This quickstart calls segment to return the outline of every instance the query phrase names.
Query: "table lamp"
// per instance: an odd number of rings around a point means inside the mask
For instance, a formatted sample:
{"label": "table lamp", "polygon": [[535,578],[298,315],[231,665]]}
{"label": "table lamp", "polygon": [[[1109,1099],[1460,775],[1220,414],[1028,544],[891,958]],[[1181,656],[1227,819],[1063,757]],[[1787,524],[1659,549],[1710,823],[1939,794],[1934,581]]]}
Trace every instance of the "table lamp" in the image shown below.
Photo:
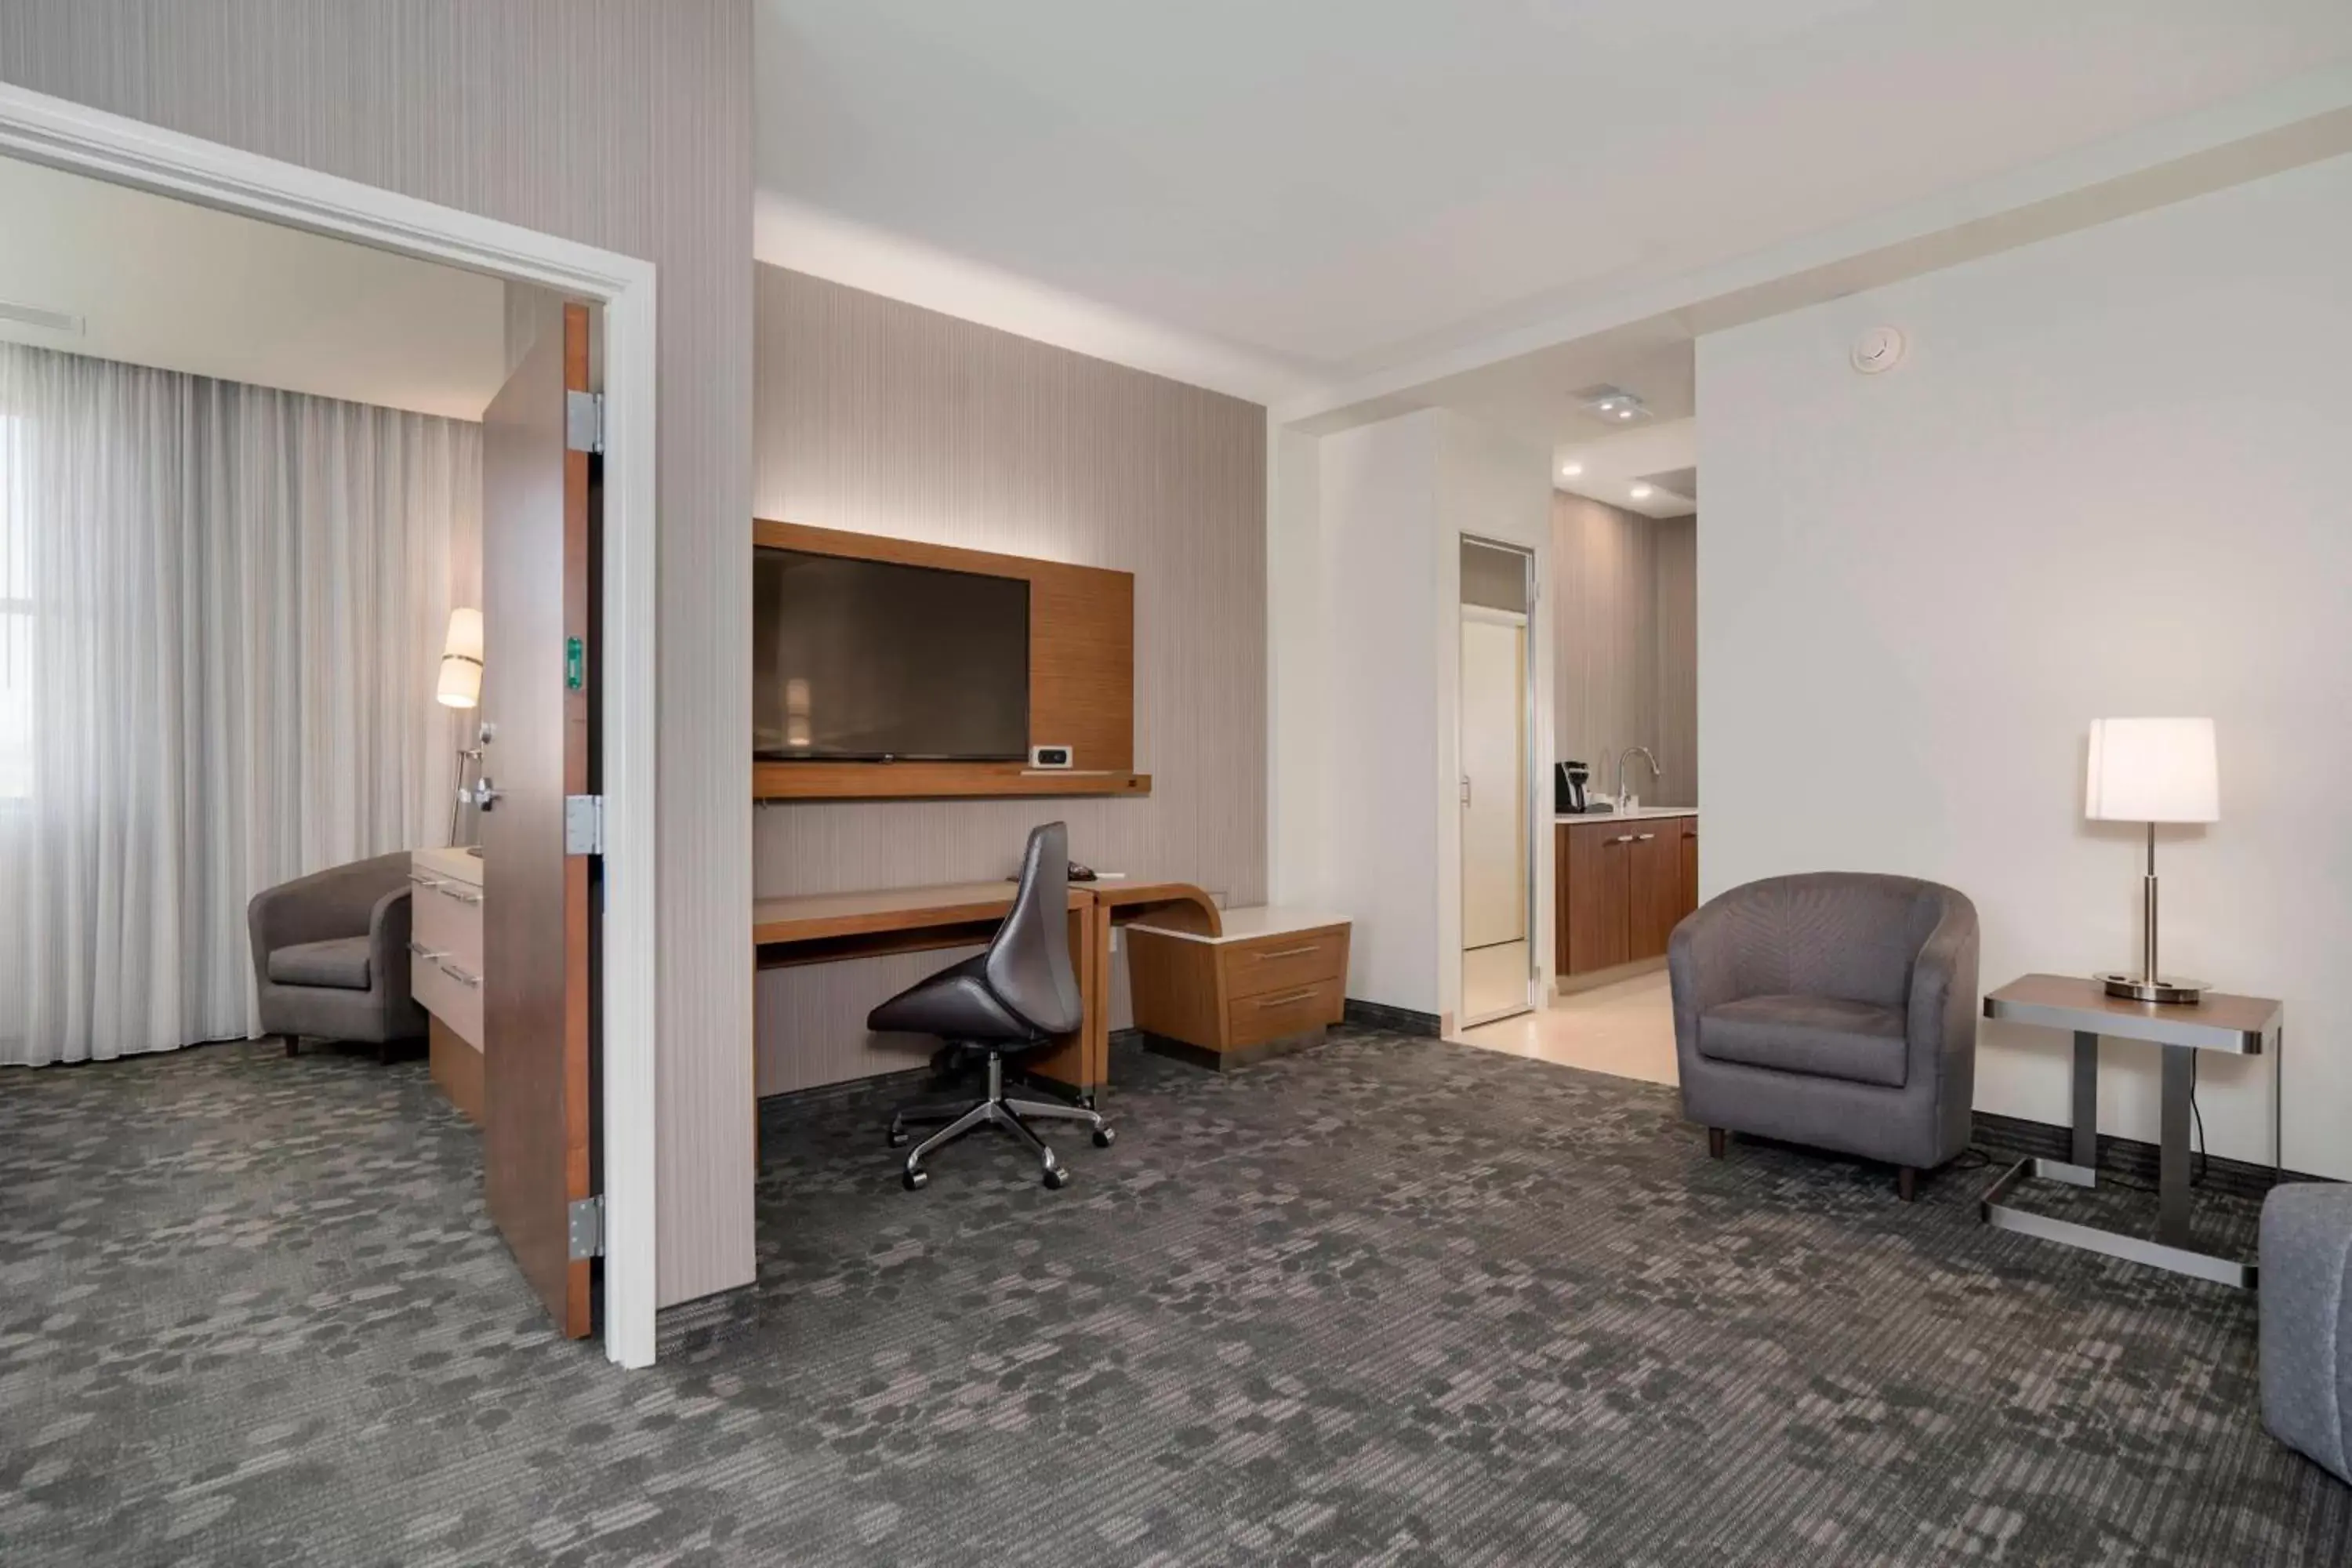
{"label": "table lamp", "polygon": [[2205,718],[2116,718],[2093,721],[2090,732],[2085,814],[2090,820],[2139,822],[2147,825],[2147,866],[2143,887],[2144,924],[2139,973],[2109,972],[2097,974],[2108,994],[2147,1002],[2193,1004],[2200,1001],[2206,982],[2163,976],[2158,963],[2158,883],[2156,869],[2156,825],[2218,821],[2218,766],[2214,721]]}
{"label": "table lamp", "polygon": [[[438,703],[458,710],[475,709],[479,701],[485,655],[485,625],[480,608],[461,606],[451,610],[436,693]],[[467,784],[468,770],[483,757],[480,749],[459,746],[457,752],[457,786],[453,800],[448,837],[452,846],[457,843],[462,810],[469,799]]]}

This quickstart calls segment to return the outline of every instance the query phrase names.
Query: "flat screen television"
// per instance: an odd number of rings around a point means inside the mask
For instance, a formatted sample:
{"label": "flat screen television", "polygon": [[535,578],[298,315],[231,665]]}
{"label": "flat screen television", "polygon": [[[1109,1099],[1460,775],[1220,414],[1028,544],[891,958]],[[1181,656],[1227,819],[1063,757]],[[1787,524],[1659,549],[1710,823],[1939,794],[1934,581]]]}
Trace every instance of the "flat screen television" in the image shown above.
{"label": "flat screen television", "polygon": [[754,552],[754,755],[761,761],[1026,761],[1029,742],[1029,583],[1021,579],[760,546]]}

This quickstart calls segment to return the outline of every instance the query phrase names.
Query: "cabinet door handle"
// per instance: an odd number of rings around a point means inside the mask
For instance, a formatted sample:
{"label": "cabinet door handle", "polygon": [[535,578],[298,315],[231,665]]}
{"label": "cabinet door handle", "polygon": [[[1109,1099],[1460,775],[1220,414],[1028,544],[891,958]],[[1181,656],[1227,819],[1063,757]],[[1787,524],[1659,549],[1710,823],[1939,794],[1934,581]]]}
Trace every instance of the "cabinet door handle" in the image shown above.
{"label": "cabinet door handle", "polygon": [[1644,833],[1638,835],[1639,841],[1651,841],[1654,839],[1656,836],[1654,833]]}
{"label": "cabinet door handle", "polygon": [[1619,844],[1625,844],[1634,842],[1634,835],[1628,834],[1612,837],[1610,842]]}
{"label": "cabinet door handle", "polygon": [[1297,991],[1259,999],[1255,1005],[1261,1009],[1282,1005],[1313,997],[1318,994],[1315,987],[1310,987]]}
{"label": "cabinet door handle", "polygon": [[437,966],[444,973],[462,985],[476,989],[481,984],[481,976],[470,973],[461,968],[441,962]]}
{"label": "cabinet door handle", "polygon": [[1321,951],[1317,943],[1303,946],[1257,953],[1253,956],[1261,962],[1310,955]]}

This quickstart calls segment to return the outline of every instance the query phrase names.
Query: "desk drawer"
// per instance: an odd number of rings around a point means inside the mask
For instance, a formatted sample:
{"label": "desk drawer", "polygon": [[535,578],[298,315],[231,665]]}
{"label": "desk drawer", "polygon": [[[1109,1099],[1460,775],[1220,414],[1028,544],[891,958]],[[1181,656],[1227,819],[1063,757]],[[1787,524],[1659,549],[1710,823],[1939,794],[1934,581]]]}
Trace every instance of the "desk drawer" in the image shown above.
{"label": "desk drawer", "polygon": [[440,953],[463,969],[478,974],[481,970],[483,955],[481,889],[477,886],[421,874],[412,879],[412,932],[419,945],[429,952]]}
{"label": "desk drawer", "polygon": [[459,1037],[478,1048],[484,1045],[482,976],[478,965],[463,963],[454,956],[427,960],[423,952],[434,951],[419,941],[411,951],[411,993],[419,1004]]}
{"label": "desk drawer", "polygon": [[1348,930],[1339,927],[1220,944],[1228,997],[1247,998],[1344,979],[1347,963]]}
{"label": "desk drawer", "polygon": [[1228,1010],[1227,1048],[1238,1048],[1303,1033],[1340,1021],[1344,1008],[1343,980],[1336,976],[1318,982],[1230,1000]]}

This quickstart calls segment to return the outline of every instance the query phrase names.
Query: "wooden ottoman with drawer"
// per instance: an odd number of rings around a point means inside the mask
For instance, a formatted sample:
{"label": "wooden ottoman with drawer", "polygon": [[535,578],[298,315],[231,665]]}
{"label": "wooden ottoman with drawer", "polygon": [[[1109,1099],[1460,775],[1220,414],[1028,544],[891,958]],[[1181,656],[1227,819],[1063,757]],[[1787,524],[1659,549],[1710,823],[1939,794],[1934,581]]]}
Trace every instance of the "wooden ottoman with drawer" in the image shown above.
{"label": "wooden ottoman with drawer", "polygon": [[1164,1048],[1171,1041],[1191,1048],[1173,1053],[1223,1068],[1314,1042],[1343,1016],[1350,927],[1345,917],[1276,907],[1223,910],[1223,934],[1213,937],[1138,923],[1127,927],[1134,1024]]}

